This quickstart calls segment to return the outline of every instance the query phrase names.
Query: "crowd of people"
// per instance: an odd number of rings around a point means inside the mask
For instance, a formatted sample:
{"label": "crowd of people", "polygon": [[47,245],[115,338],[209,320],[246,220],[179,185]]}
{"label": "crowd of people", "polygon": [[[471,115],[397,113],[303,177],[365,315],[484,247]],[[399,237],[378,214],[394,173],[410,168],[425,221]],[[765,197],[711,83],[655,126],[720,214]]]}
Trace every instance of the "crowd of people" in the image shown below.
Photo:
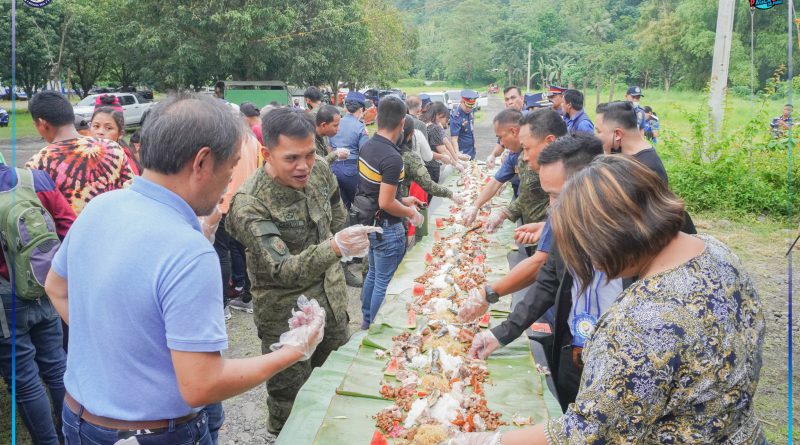
{"label": "crowd of people", "polygon": [[[16,403],[34,444],[167,444],[184,443],[215,444],[225,417],[221,402],[266,382],[269,433],[279,435],[292,410],[296,395],[313,370],[350,339],[347,286],[361,287],[362,330],[375,322],[391,280],[408,247],[425,234],[428,204],[435,195],[464,208],[460,218],[466,227],[481,223],[490,234],[510,220],[527,257],[502,278],[470,291],[458,318],[473,323],[504,295],[528,289],[505,321],[475,336],[469,355],[483,360],[523,334],[535,321],[550,323],[553,334],[546,342],[548,363],[564,415],[537,426],[512,431],[467,433],[448,439],[451,445],[633,443],[717,443],[759,445],[767,443],[752,404],[761,366],[765,321],[755,287],[737,257],[722,242],[698,233],[681,200],[670,190],[668,174],[655,149],[659,127],[652,108],[639,106],[640,87],[629,87],[625,100],[598,105],[594,122],[585,114],[583,92],[553,86],[545,93],[526,95],[515,85],[503,89],[505,108],[492,119],[497,142],[484,162],[489,169],[501,164],[474,202],[439,184],[445,166],[462,171],[477,155],[474,125],[477,92],[465,89],[454,111],[425,95],[385,96],[372,108],[362,93],[348,92],[342,110],[325,102],[321,88],[308,87],[305,107],[242,103],[235,108],[220,98],[176,92],[154,106],[141,127],[126,143],[124,115],[109,98],[100,99],[90,122],[76,123],[70,103],[58,92],[44,91],[32,97],[28,106],[36,128],[48,144],[21,169],[0,165],[0,209],[4,215],[17,204],[4,198],[14,190],[42,221],[31,240],[29,226],[0,222],[4,254],[0,259],[0,292],[5,313],[0,350],[0,371],[9,385],[12,377],[9,320],[16,315]],[[238,359],[222,357],[228,343],[225,322],[230,307],[253,314],[263,355]],[[479,222],[480,212],[510,181],[515,199]],[[374,109],[376,128],[371,136],[364,122],[367,110]],[[361,278],[352,272],[361,263]]]}

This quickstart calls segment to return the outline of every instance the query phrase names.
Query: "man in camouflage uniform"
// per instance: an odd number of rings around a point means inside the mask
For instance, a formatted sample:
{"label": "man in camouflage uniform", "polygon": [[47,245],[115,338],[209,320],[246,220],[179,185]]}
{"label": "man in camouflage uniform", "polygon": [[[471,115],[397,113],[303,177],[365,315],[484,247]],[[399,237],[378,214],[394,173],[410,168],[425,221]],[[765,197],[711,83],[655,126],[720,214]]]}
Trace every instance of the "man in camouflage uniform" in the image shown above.
{"label": "man in camouflage uniform", "polygon": [[541,221],[545,218],[549,202],[549,197],[542,189],[540,184],[539,175],[533,171],[526,160],[520,159],[517,164],[517,173],[520,180],[519,193],[518,197],[507,206],[502,209],[506,214],[507,218],[513,222],[521,218],[523,224],[527,224]]}
{"label": "man in camouflage uniform", "polygon": [[331,150],[331,146],[329,138],[334,136],[338,133],[341,117],[337,109],[330,105],[324,104],[311,115],[314,117],[316,126],[315,139],[316,154],[325,159],[328,164],[329,164],[339,157],[340,153],[345,160],[349,154],[348,150],[335,151]]}
{"label": "man in camouflage uniform", "polygon": [[269,419],[268,430],[278,435],[290,413],[295,396],[310,374],[313,367],[320,366],[331,352],[343,345],[349,339],[346,286],[339,257],[364,255],[369,245],[368,232],[377,228],[351,227],[343,229],[346,213],[342,204],[336,179],[326,162],[315,155],[314,122],[307,113],[288,109],[275,109],[263,118],[265,166],[250,177],[233,198],[228,218],[231,232],[245,246],[251,282],[255,314],[254,318],[262,344],[262,351],[267,352],[289,328],[286,322],[294,303],[300,295],[316,299],[326,313],[324,338],[310,360],[298,363],[282,371],[267,382]]}

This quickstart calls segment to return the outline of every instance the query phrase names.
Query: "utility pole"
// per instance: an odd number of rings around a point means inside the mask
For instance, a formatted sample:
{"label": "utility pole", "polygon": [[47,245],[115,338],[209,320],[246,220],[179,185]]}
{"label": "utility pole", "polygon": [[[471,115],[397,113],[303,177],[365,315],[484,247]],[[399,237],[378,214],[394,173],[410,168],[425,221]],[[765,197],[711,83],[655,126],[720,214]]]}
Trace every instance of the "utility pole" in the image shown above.
{"label": "utility pole", "polygon": [[527,67],[526,88],[526,93],[530,92],[531,69],[531,43],[529,43],[528,46],[528,54]]}
{"label": "utility pole", "polygon": [[724,115],[724,101],[727,89],[728,73],[732,36],[735,0],[719,0],[717,21],[710,88],[710,95],[709,104],[712,121],[713,134],[718,135],[722,128]]}

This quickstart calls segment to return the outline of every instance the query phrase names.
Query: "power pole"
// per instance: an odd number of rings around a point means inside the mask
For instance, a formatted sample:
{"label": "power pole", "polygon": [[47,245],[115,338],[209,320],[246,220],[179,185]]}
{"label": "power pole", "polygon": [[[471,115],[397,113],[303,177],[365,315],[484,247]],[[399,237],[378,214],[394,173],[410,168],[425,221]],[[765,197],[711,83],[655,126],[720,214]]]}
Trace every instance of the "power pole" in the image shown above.
{"label": "power pole", "polygon": [[712,127],[714,134],[719,134],[722,128],[724,115],[724,101],[727,90],[728,71],[731,47],[735,0],[719,0],[717,21],[710,88],[710,95],[709,104],[712,121]]}
{"label": "power pole", "polygon": [[531,43],[529,43],[528,46],[528,54],[527,67],[526,88],[526,93],[530,91],[531,69]]}

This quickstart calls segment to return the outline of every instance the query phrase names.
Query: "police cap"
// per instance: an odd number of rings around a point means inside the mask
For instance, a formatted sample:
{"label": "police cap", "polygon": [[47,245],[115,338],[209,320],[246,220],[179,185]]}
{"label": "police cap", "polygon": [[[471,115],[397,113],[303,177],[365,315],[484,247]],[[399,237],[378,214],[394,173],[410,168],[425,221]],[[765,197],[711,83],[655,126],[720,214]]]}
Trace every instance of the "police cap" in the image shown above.
{"label": "police cap", "polygon": [[630,86],[628,89],[626,94],[629,95],[633,96],[644,97],[644,96],[640,87],[638,86]]}

